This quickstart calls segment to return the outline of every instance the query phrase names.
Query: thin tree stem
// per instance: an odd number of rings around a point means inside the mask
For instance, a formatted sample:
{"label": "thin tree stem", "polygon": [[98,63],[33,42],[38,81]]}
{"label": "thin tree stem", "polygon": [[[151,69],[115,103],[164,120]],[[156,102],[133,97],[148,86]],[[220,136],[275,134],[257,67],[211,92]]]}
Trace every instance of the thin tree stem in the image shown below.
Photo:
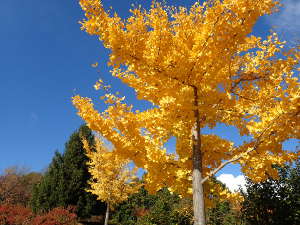
{"label": "thin tree stem", "polygon": [[107,202],[107,206],[105,218],[105,222],[104,225],[108,225],[109,215],[109,211],[110,205],[109,207],[109,202]]}

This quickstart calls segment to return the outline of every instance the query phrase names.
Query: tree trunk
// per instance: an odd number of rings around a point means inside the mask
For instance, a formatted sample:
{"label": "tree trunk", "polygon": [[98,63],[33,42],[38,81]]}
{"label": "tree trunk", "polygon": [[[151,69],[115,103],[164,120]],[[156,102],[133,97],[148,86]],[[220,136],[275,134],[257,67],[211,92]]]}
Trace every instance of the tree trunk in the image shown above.
{"label": "tree trunk", "polygon": [[109,203],[107,203],[107,207],[106,212],[104,225],[108,225],[109,215],[109,206],[110,208]]}
{"label": "tree trunk", "polygon": [[200,118],[198,107],[198,95],[197,88],[193,86],[194,92],[194,116],[196,121],[194,127],[192,128],[193,148],[193,157],[192,155],[193,163],[192,183],[193,193],[193,203],[194,221],[194,225],[204,225],[206,224],[205,215],[205,210],[204,197],[203,186],[201,182],[202,180],[202,157],[201,148],[200,125]]}

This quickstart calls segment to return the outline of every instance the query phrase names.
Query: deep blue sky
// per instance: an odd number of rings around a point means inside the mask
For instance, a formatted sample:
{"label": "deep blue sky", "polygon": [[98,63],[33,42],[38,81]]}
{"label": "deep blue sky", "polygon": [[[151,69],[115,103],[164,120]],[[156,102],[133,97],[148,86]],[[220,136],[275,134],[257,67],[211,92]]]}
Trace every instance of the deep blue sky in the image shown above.
{"label": "deep blue sky", "polygon": [[[78,22],[84,17],[77,0],[0,0],[1,11],[0,18],[0,122],[0,171],[12,165],[26,166],[35,171],[40,171],[46,168],[50,162],[55,150],[63,151],[64,145],[70,134],[82,124],[82,120],[76,115],[76,111],[71,103],[71,98],[75,93],[83,96],[94,97],[98,96],[93,87],[96,80],[101,76],[113,84],[114,88],[130,96],[129,99],[138,107],[143,108],[147,105],[143,102],[134,102],[133,92],[123,86],[117,81],[110,78],[106,64],[108,51],[103,48],[98,40],[81,31]],[[298,36],[299,24],[299,10],[294,10],[294,6],[300,8],[300,4],[293,0],[287,0],[288,7],[280,14],[270,17],[270,19],[262,18],[255,28],[255,33],[264,36],[272,25],[276,25],[281,34],[291,42],[294,36]],[[122,16],[126,16],[131,3],[149,5],[150,1],[135,0],[137,1],[104,0],[104,5],[111,5]],[[235,140],[239,139],[231,133],[219,128],[218,132]],[[190,0],[182,1],[168,1],[169,4],[186,5],[194,2]],[[90,66],[95,61],[99,62],[100,72]],[[239,173],[229,168],[226,172]],[[285,22],[286,26],[280,26]]]}

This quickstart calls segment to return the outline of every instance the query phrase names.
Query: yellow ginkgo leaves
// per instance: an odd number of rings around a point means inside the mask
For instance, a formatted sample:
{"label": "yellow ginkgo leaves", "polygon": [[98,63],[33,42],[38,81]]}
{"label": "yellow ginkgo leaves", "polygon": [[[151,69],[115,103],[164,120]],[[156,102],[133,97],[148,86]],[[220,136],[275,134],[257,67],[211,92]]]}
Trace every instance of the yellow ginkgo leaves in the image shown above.
{"label": "yellow ginkgo leaves", "polygon": [[138,191],[141,185],[136,183],[137,179],[136,174],[136,169],[131,170],[128,164],[129,162],[121,158],[117,155],[112,152],[114,151],[109,151],[99,139],[95,139],[95,146],[89,146],[87,140],[83,139],[84,148],[89,159],[88,166],[89,173],[91,174],[91,178],[89,182],[91,188],[87,190],[97,196],[99,200],[109,203],[110,207],[112,207],[117,204],[127,199],[129,195],[134,193]]}
{"label": "yellow ginkgo leaves", "polygon": [[[198,135],[201,142],[198,146],[201,157],[202,176],[206,180],[229,162],[240,163],[242,170],[251,178],[257,181],[266,179],[266,174],[276,176],[272,167],[273,162],[281,165],[294,159],[298,153],[282,149],[283,142],[291,138],[300,139],[300,102],[299,71],[300,55],[298,47],[287,51],[283,47],[285,43],[279,40],[275,32],[265,39],[250,34],[259,17],[276,11],[279,4],[276,0],[262,0],[258,1],[246,0],[218,0],[201,3],[197,2],[190,8],[178,7],[169,8],[155,2],[149,10],[138,8],[131,11],[132,15],[127,19],[122,19],[116,14],[112,15],[103,9],[102,0],[80,0],[80,4],[85,12],[86,20],[82,21],[82,29],[92,35],[96,35],[110,51],[109,65],[113,67],[111,74],[135,90],[138,98],[149,101],[153,107],[143,111],[133,111],[131,106],[125,104],[124,99],[106,92],[103,99],[107,104],[107,108],[102,112],[95,111],[91,99],[74,96],[73,102],[80,116],[86,121],[90,128],[98,132],[111,142],[115,148],[114,155],[125,160],[132,160],[136,166],[147,170],[145,180],[147,189],[154,192],[165,186],[184,196],[190,196],[192,187],[193,149],[196,143],[191,131],[197,122],[199,131],[206,127],[214,128],[219,124],[236,127],[238,134],[247,135],[247,141],[239,145],[214,135]],[[176,139],[176,149],[168,152],[165,145],[171,137]],[[99,82],[96,87],[103,91],[103,87]]]}

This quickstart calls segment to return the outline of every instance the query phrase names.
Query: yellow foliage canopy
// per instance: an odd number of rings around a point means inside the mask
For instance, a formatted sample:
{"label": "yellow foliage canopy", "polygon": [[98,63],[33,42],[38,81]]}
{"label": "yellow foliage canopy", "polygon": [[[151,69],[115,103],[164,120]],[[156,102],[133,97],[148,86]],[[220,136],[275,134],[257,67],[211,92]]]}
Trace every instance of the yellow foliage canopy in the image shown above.
{"label": "yellow foliage canopy", "polygon": [[[226,160],[234,160],[241,165],[243,172],[255,181],[266,179],[266,173],[276,177],[276,171],[272,168],[272,164],[282,164],[296,158],[298,153],[282,150],[282,143],[291,138],[300,139],[300,105],[299,74],[296,70],[300,60],[299,48],[284,50],[284,43],[279,40],[276,33],[272,33],[264,40],[251,34],[254,25],[260,16],[272,13],[277,10],[278,2],[273,0],[222,0],[208,1],[201,4],[197,2],[190,8],[169,8],[154,2],[149,10],[137,8],[131,10],[132,16],[125,20],[104,10],[100,0],[79,0],[87,19],[82,22],[82,29],[92,35],[97,35],[107,49],[111,50],[109,65],[113,68],[112,75],[119,78],[126,84],[135,89],[138,97],[154,104],[153,108],[140,112],[125,104],[124,99],[112,94],[106,94],[103,98],[109,107],[103,112],[95,111],[91,99],[78,96],[73,97],[73,103],[78,110],[78,114],[86,121],[90,128],[100,133],[114,145],[116,154],[134,161],[135,165],[147,171],[146,186],[153,193],[166,185],[173,191],[183,195],[191,195],[192,147],[192,138],[191,129],[195,123],[193,87],[198,90],[198,110],[201,119],[200,123],[201,127],[213,127],[220,123],[238,128],[241,135],[248,135],[252,139],[242,145],[238,146],[215,135],[201,135],[203,160],[203,174],[208,177]],[[171,136],[176,138],[176,153],[170,155],[163,146]],[[97,82],[97,88],[101,88],[102,83]]]}

